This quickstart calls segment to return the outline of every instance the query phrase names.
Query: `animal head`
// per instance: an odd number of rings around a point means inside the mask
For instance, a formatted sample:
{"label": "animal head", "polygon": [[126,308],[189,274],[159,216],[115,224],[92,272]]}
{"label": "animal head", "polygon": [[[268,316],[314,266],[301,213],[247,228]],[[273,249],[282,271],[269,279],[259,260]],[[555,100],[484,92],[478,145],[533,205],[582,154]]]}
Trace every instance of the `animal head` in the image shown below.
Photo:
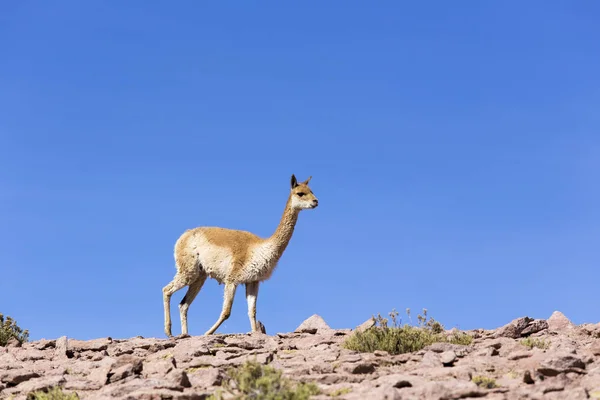
{"label": "animal head", "polygon": [[291,180],[291,202],[292,208],[299,210],[316,208],[318,205],[318,200],[308,185],[309,181],[311,180],[312,176],[303,182],[299,183],[294,175],[292,175]]}

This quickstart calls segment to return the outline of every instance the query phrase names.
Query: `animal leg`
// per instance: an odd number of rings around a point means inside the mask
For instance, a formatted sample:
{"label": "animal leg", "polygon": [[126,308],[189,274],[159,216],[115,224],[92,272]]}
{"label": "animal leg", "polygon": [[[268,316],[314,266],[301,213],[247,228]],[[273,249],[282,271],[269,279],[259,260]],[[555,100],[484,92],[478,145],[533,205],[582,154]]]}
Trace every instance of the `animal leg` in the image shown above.
{"label": "animal leg", "polygon": [[164,332],[168,337],[172,337],[171,329],[172,325],[171,323],[170,306],[170,300],[172,295],[177,291],[187,285],[176,275],[174,279],[168,284],[163,288],[164,317]]}
{"label": "animal leg", "polygon": [[256,317],[256,305],[259,286],[259,282],[251,282],[246,284],[246,297],[248,305],[248,314],[250,322],[251,328],[251,332],[258,332]]}
{"label": "animal leg", "polygon": [[182,335],[188,335],[187,318],[188,309],[201,289],[206,280],[207,276],[206,274],[201,274],[194,282],[190,284],[188,290],[179,305],[181,325]]}
{"label": "animal leg", "polygon": [[219,318],[215,324],[204,334],[209,335],[215,332],[218,328],[230,315],[236,289],[236,285],[232,283],[226,283],[224,290],[224,300],[223,304],[222,311]]}

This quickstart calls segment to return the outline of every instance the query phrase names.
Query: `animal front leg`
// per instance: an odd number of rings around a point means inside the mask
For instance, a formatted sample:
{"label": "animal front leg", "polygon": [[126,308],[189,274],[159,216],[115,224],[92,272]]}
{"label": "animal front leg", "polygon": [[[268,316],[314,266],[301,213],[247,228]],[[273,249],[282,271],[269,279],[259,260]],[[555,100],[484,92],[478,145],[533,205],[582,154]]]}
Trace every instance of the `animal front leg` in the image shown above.
{"label": "animal front leg", "polygon": [[246,297],[248,305],[248,314],[250,322],[251,328],[251,332],[258,332],[259,330],[257,326],[256,315],[256,305],[259,286],[259,282],[251,282],[246,284]]}
{"label": "animal front leg", "polygon": [[215,324],[204,334],[209,335],[215,332],[224,321],[229,318],[231,311],[232,305],[234,298],[236,289],[236,285],[232,283],[226,283],[224,290],[224,298],[222,311],[219,318]]}

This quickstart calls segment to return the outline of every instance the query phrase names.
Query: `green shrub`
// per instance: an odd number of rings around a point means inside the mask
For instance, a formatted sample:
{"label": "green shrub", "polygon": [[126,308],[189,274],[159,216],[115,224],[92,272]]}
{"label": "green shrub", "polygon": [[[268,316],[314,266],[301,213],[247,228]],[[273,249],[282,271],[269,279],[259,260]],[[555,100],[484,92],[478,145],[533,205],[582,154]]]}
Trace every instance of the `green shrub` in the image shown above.
{"label": "green shrub", "polygon": [[29,335],[29,330],[23,330],[17,325],[15,320],[8,316],[5,318],[3,314],[0,314],[0,346],[6,346],[8,342],[11,338],[15,338],[21,343],[27,342]]}
{"label": "green shrub", "polygon": [[27,400],[79,400],[79,396],[75,393],[64,393],[60,387],[55,387],[46,392],[40,391],[29,393],[27,396]]}
{"label": "green shrub", "polygon": [[490,389],[497,388],[498,386],[496,383],[495,379],[486,377],[484,376],[476,376],[472,378],[472,381],[480,387]]}
{"label": "green shrub", "polygon": [[[384,318],[379,314],[376,318],[376,322],[379,326],[372,327],[363,332],[355,332],[341,345],[347,349],[362,352],[373,352],[377,350],[387,351],[391,354],[400,354],[418,351],[429,345],[438,342],[446,342],[456,344],[468,345],[472,343],[473,339],[471,336],[463,332],[456,332],[449,335],[445,333],[443,325],[432,318],[427,319],[427,310],[423,309],[423,315],[418,314],[418,326],[414,326],[407,324],[403,325],[397,320],[398,312],[394,310],[389,314],[392,320],[392,326],[388,326],[388,320]],[[407,314],[410,320],[410,310],[407,308]]]}
{"label": "green shrub", "polygon": [[[233,399],[244,400],[305,400],[309,399],[311,395],[316,395],[321,392],[315,384],[295,383],[288,379],[282,377],[282,372],[270,366],[264,366],[256,362],[249,361],[239,367],[231,368],[227,371],[227,377],[223,382],[223,390],[234,396]],[[222,393],[218,392],[209,397],[209,400],[219,400],[223,398]]]}
{"label": "green shrub", "polygon": [[534,347],[542,349],[548,349],[550,345],[550,343],[542,339],[528,337],[528,338],[521,340],[521,344],[529,348],[530,349],[534,348]]}

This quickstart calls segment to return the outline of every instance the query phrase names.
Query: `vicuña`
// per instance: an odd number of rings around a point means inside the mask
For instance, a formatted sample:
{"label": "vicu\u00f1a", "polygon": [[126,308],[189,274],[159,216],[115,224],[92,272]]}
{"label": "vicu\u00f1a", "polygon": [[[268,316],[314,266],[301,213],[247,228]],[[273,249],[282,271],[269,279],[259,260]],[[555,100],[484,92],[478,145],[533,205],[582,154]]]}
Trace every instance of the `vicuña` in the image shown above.
{"label": "vicu\u00f1a", "polygon": [[188,310],[207,278],[212,278],[224,284],[224,299],[221,313],[217,321],[205,334],[209,335],[215,332],[230,315],[237,286],[245,283],[249,318],[252,332],[257,332],[259,328],[256,318],[256,306],[259,284],[270,277],[292,236],[300,210],[317,208],[318,200],[308,185],[311,177],[300,184],[293,174],[291,180],[291,190],[280,222],[274,233],[269,238],[262,238],[250,232],[218,227],[199,227],[188,230],[181,235],[175,245],[174,254],[177,271],[173,280],[163,288],[164,314],[164,329],[167,336],[172,337],[171,328],[170,301],[172,294],[188,285],[188,289],[179,306],[182,336],[188,336],[187,317]]}

